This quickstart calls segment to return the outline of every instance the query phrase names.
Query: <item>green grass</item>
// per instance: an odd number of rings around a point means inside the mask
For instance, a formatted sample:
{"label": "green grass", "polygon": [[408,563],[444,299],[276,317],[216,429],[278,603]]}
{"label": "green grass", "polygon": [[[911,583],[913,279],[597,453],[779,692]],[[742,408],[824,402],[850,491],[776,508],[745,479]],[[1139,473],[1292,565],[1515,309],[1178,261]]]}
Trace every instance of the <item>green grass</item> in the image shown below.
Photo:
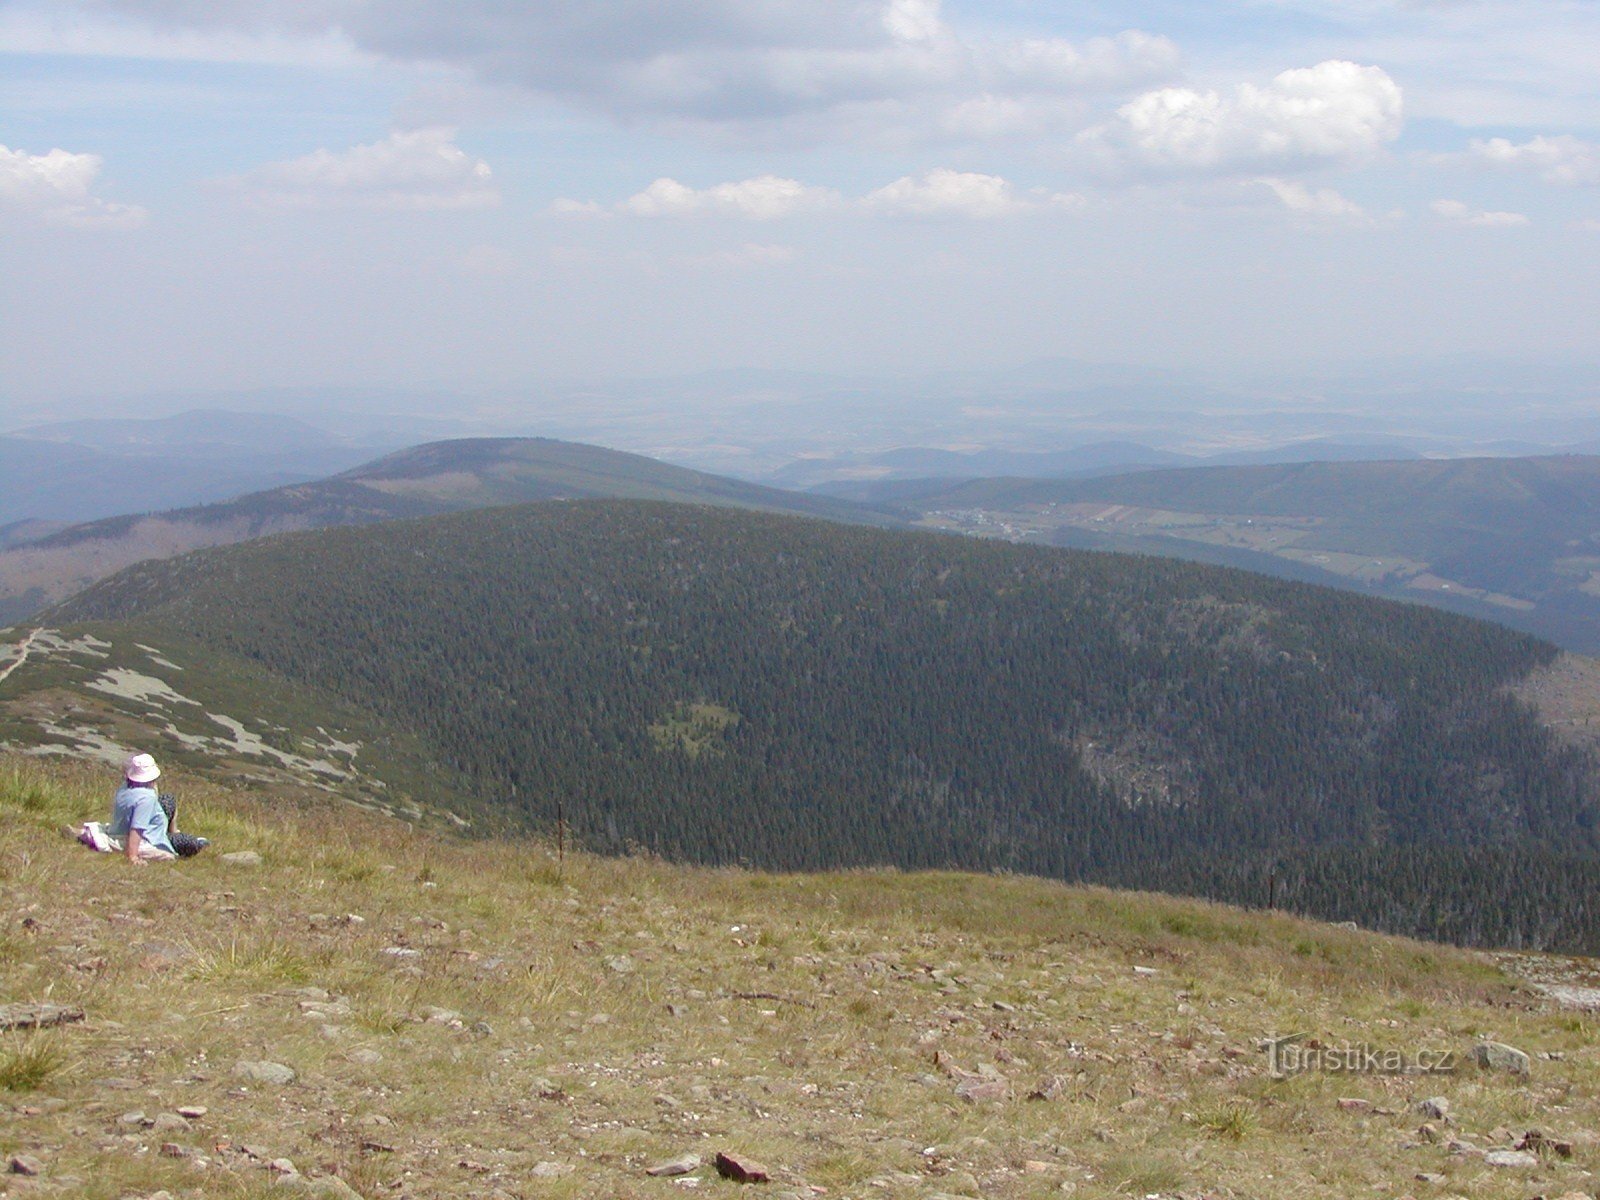
{"label": "green grass", "polygon": [[[563,865],[537,840],[501,845],[439,836],[330,803],[295,803],[183,782],[188,825],[229,848],[271,847],[263,866],[237,870],[215,855],[137,870],[58,836],[55,813],[94,811],[104,799],[104,769],[22,761],[0,770],[0,818],[16,833],[0,850],[7,918],[0,926],[4,998],[80,1004],[88,1020],[42,1034],[0,1033],[0,1085],[40,1110],[14,1126],[91,1200],[166,1191],[229,1198],[283,1194],[260,1165],[214,1147],[247,1144],[339,1176],[361,1195],[651,1197],[677,1192],[643,1168],[684,1151],[739,1150],[775,1170],[774,1196],[825,1186],[833,1196],[963,1195],[1032,1200],[1072,1189],[1079,1200],[1201,1193],[1300,1198],[1366,1194],[1434,1168],[1461,1179],[1458,1191],[1492,1200],[1566,1192],[1578,1169],[1600,1169],[1590,1149],[1517,1178],[1465,1176],[1440,1146],[1408,1151],[1419,1095],[1449,1094],[1462,1136],[1537,1125],[1561,1137],[1600,1123],[1600,1030],[1585,1016],[1533,1010],[1483,956],[1197,902],[1004,877],[877,871],[771,876],[571,853]],[[1254,1040],[1291,1029],[1330,1041],[1462,1045],[1481,1035],[1563,1055],[1538,1061],[1531,1082],[1468,1073],[1424,1080],[1267,1075]],[[211,1110],[192,1130],[120,1126],[117,1115],[196,1103]],[[958,1072],[1003,1073],[1012,1099],[972,1104],[955,1096]],[[239,1084],[238,1060],[288,1062],[300,1075],[289,1089]],[[1363,1095],[1395,1116],[1341,1112],[1338,1097]],[[325,992],[350,1015],[321,1020],[307,997]],[[573,1168],[558,1179],[529,1176],[539,1161]],[[1054,1100],[1024,1098],[1049,1079],[1059,1080]],[[160,1156],[164,1139],[192,1151],[186,1160]],[[427,1019],[434,1008],[460,1012],[460,1025]],[[728,1187],[702,1166],[708,1194]]]}
{"label": "green grass", "polygon": [[65,1044],[58,1036],[48,1033],[30,1033],[10,1036],[18,1043],[14,1045],[0,1044],[0,1091],[23,1093],[37,1091],[53,1078],[66,1069],[70,1061]]}

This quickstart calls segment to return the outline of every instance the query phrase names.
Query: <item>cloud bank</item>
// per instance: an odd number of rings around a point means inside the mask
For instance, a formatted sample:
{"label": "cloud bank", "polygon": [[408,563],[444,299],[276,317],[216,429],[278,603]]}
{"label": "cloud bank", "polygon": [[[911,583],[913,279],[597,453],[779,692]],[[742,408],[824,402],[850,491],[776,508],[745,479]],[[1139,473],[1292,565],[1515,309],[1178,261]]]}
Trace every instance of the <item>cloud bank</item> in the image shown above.
{"label": "cloud bank", "polygon": [[1477,162],[1498,168],[1519,169],[1533,172],[1546,182],[1567,186],[1600,184],[1600,145],[1571,135],[1551,136],[1541,135],[1518,145],[1503,137],[1472,141],[1469,154]]}
{"label": "cloud bank", "polygon": [[1179,53],[1170,40],[1134,30],[1078,42],[1056,37],[982,36],[946,21],[938,0],[710,0],[665,4],[657,0],[546,0],[522,5],[485,0],[389,0],[381,5],[355,0],[98,0],[98,6],[169,29],[234,30],[315,38],[337,31],[358,50],[407,63],[436,63],[462,70],[484,83],[524,89],[614,117],[695,128],[740,138],[930,139],[1031,134],[1080,123],[1079,98],[1144,86],[1175,76]]}
{"label": "cloud bank", "polygon": [[415,212],[492,207],[501,201],[490,167],[484,160],[471,157],[454,144],[455,131],[445,126],[394,132],[380,141],[336,152],[321,149],[300,158],[269,164],[223,181],[254,206],[269,209],[310,210],[352,208]]}
{"label": "cloud bank", "polygon": [[642,191],[608,208],[596,201],[556,200],[549,211],[560,216],[715,217],[757,221],[853,213],[899,216],[993,219],[1082,206],[1082,197],[1036,189],[1020,191],[1000,176],[938,168],[916,176],[905,176],[852,201],[833,189],[806,185],[797,180],[768,175],[696,189],[671,178],[659,178]]}
{"label": "cloud bank", "polygon": [[148,215],[144,208],[107,201],[93,195],[91,190],[103,164],[101,158],[95,154],[73,153],[57,148],[39,156],[0,145],[0,213],[57,226],[125,230],[144,225]]}
{"label": "cloud bank", "polygon": [[1243,83],[1228,94],[1176,87],[1147,92],[1118,109],[1114,119],[1084,132],[1077,141],[1105,167],[1123,174],[1152,177],[1295,170],[1368,158],[1399,136],[1404,120],[1401,88],[1381,68],[1332,59],[1310,67],[1281,72],[1265,86]]}
{"label": "cloud bank", "polygon": [[1524,214],[1514,212],[1477,210],[1460,201],[1451,199],[1438,199],[1430,205],[1431,212],[1450,224],[1473,227],[1500,228],[1527,226],[1530,219]]}

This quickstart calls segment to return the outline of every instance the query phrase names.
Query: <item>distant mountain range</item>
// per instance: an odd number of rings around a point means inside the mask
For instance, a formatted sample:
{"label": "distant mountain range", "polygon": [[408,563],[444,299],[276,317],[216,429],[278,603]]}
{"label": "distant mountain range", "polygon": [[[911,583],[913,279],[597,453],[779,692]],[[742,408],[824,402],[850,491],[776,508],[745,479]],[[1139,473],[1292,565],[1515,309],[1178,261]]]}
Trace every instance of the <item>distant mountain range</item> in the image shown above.
{"label": "distant mountain range", "polygon": [[1066,545],[1175,555],[1424,602],[1504,622],[1584,653],[1600,653],[1600,457],[1575,456],[1310,463],[1148,471],[1074,480],[999,479],[900,481],[829,489],[859,499],[893,503],[924,526]]}
{"label": "distant mountain range", "polygon": [[1399,440],[1352,443],[1327,437],[1293,441],[1270,449],[1201,455],[1184,454],[1135,442],[1107,441],[1054,452],[991,450],[957,451],[923,448],[908,448],[869,454],[848,454],[799,460],[769,476],[772,483],[840,497],[879,500],[894,493],[877,490],[875,485],[888,481],[919,481],[932,478],[973,479],[990,477],[1069,478],[1168,467],[1330,461],[1394,460],[1421,457]]}
{"label": "distant mountain range", "polygon": [[265,414],[207,410],[158,419],[98,419],[35,425],[0,436],[0,475],[7,483],[0,491],[0,528],[20,522],[63,524],[126,513],[154,511],[219,501],[250,491],[320,478],[373,458],[373,444],[352,444],[296,419]]}
{"label": "distant mountain range", "polygon": [[[637,455],[556,440],[512,439],[457,439],[415,447],[326,479],[274,488],[221,503],[112,517],[46,532],[45,536],[0,547],[0,624],[20,619],[132,563],[294,530],[371,523],[468,509],[533,501],[601,497],[650,499],[797,513],[846,522],[899,523],[885,511],[845,500],[784,491],[666,464]],[[281,427],[288,433],[299,423],[287,422]]]}

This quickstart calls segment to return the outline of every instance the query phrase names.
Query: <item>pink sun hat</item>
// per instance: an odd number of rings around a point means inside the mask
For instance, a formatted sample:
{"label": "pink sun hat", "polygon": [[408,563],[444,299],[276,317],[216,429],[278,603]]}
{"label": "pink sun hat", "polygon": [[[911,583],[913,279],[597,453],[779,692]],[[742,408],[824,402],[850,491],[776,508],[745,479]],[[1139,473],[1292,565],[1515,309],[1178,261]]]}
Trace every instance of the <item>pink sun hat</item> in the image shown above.
{"label": "pink sun hat", "polygon": [[125,778],[131,782],[140,784],[151,782],[158,778],[161,772],[152,755],[145,753],[135,753],[127,759],[124,770]]}

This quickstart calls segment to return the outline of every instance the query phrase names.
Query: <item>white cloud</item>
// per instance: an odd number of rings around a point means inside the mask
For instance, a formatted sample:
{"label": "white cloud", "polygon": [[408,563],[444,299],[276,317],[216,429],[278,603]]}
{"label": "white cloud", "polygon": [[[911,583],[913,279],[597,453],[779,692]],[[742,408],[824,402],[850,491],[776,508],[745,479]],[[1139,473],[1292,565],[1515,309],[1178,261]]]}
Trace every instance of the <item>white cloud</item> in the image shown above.
{"label": "white cloud", "polygon": [[1430,205],[1431,211],[1443,220],[1452,224],[1477,227],[1515,227],[1529,225],[1529,219],[1526,215],[1512,212],[1475,210],[1462,202],[1450,199],[1438,199]]}
{"label": "white cloud", "polygon": [[1399,135],[1404,119],[1402,89],[1381,68],[1330,59],[1313,67],[1283,71],[1264,87],[1243,83],[1230,94],[1174,87],[1145,93],[1117,110],[1116,119],[1084,132],[1079,145],[1116,171],[1155,175],[1224,174],[1265,169],[1290,170],[1369,157]]}
{"label": "white cloud", "polygon": [[1274,178],[1262,178],[1259,183],[1271,190],[1287,210],[1298,217],[1316,221],[1351,224],[1371,224],[1372,218],[1364,208],[1331,188],[1312,189],[1301,182]]}
{"label": "white cloud", "polygon": [[1469,155],[1478,162],[1499,168],[1522,169],[1534,172],[1546,182],[1564,185],[1585,185],[1600,184],[1600,145],[1570,135],[1548,136],[1541,135],[1518,145],[1502,137],[1472,141]]}
{"label": "white cloud", "polygon": [[322,209],[355,208],[407,211],[420,211],[492,207],[501,201],[488,164],[467,154],[453,143],[455,131],[444,126],[395,132],[380,141],[337,152],[322,149],[297,159],[268,164],[222,182],[239,190],[251,204],[268,209]]}
{"label": "white cloud", "polygon": [[[836,209],[843,203],[838,193],[830,189],[808,186],[792,179],[766,175],[746,180],[719,184],[699,191],[670,178],[659,178],[644,190],[618,204],[617,211],[636,216],[718,216],[757,220],[769,220]],[[575,202],[562,202],[571,212]]]}
{"label": "white cloud", "polygon": [[1000,176],[938,168],[916,176],[904,176],[857,199],[848,199],[834,189],[808,185],[796,180],[769,175],[697,189],[670,178],[657,179],[648,188],[608,208],[593,200],[558,199],[548,209],[553,216],[600,217],[612,216],[704,218],[709,217],[767,221],[803,216],[843,215],[852,211],[886,215],[979,218],[1008,217],[1051,209],[1075,208],[1083,205],[1083,197],[1036,188],[1021,192]]}
{"label": "white cloud", "polygon": [[1077,98],[1154,84],[1175,75],[1180,55],[1168,39],[1136,31],[1076,42],[1057,37],[989,36],[947,21],[937,0],[561,0],[509,5],[499,0],[399,0],[385,5],[359,0],[100,0],[95,4],[159,29],[338,38],[355,52],[461,69],[484,84],[512,86],[618,117],[748,139],[869,140],[1013,135],[1055,126],[1078,113]]}
{"label": "white cloud", "polygon": [[148,215],[144,208],[105,201],[90,193],[103,163],[99,155],[74,153],[57,148],[39,156],[0,145],[0,214],[12,213],[53,225],[82,228],[129,229],[143,225]]}
{"label": "white cloud", "polygon": [[1082,203],[1081,197],[1038,191],[1019,193],[1009,181],[997,176],[938,168],[916,177],[906,176],[868,194],[860,203],[869,211],[922,216],[949,216],[984,219],[1012,216],[1049,207],[1073,207]]}

